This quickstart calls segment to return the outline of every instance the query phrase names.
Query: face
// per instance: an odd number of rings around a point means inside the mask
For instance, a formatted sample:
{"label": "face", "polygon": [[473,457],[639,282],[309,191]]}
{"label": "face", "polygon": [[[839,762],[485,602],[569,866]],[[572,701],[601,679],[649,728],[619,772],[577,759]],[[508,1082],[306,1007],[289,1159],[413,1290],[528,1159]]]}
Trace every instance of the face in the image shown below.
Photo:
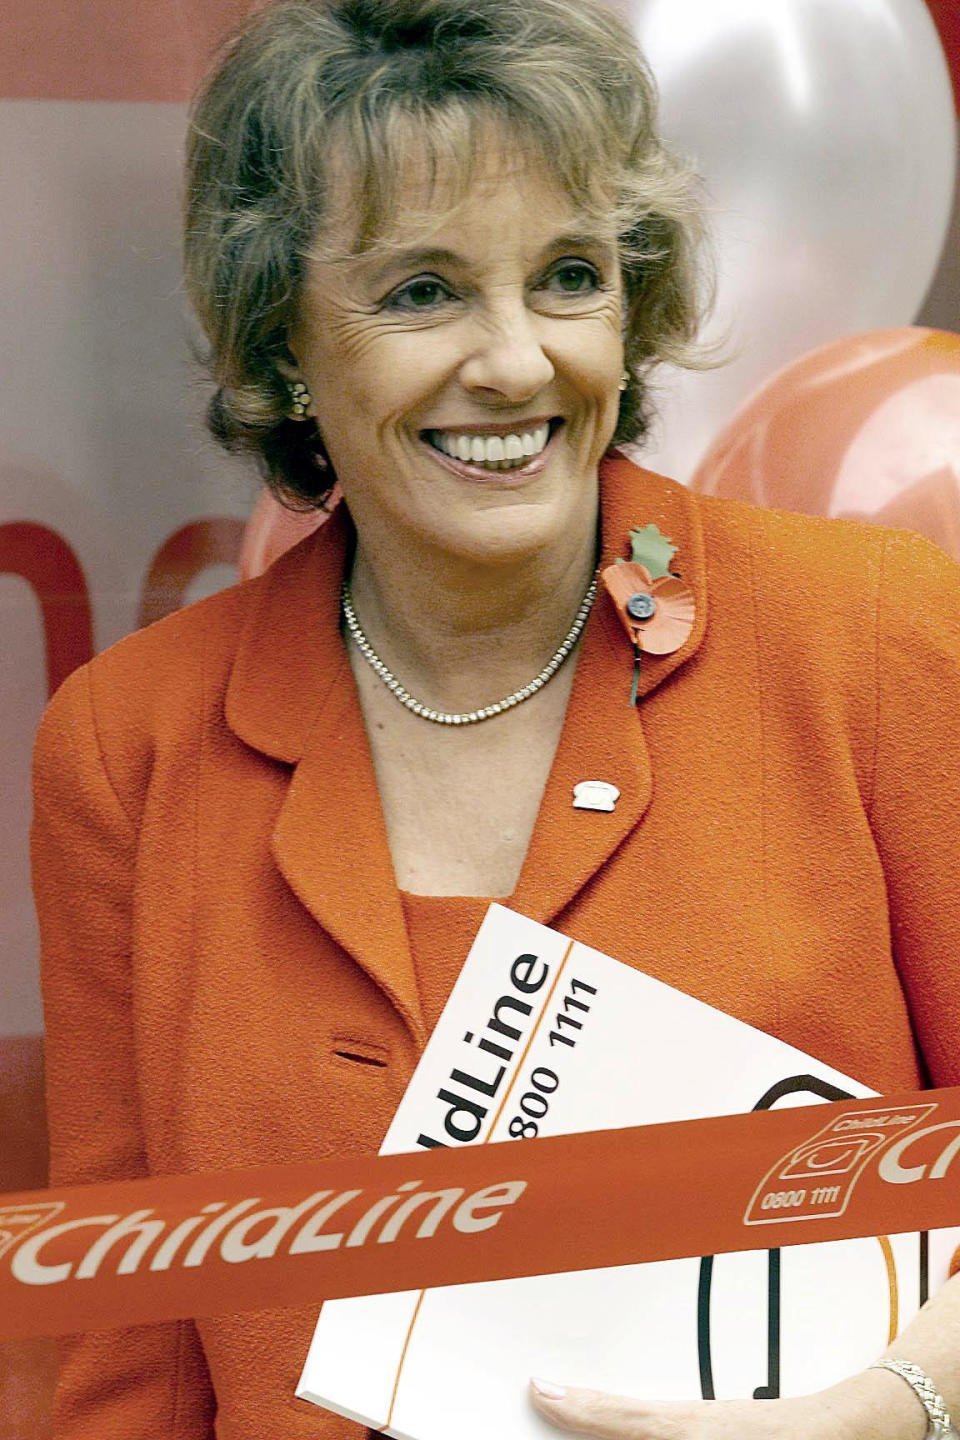
{"label": "face", "polygon": [[[311,264],[290,342],[297,377],[307,383],[316,420],[355,522],[360,545],[425,545],[471,561],[511,561],[553,545],[577,545],[595,527],[598,465],[616,427],[623,360],[621,278],[614,236],[585,225],[568,196],[534,159],[496,146],[477,168],[477,179],[451,220],[427,235],[401,214],[392,226],[390,255]],[[411,163],[404,190],[415,214],[431,203],[425,180]]]}

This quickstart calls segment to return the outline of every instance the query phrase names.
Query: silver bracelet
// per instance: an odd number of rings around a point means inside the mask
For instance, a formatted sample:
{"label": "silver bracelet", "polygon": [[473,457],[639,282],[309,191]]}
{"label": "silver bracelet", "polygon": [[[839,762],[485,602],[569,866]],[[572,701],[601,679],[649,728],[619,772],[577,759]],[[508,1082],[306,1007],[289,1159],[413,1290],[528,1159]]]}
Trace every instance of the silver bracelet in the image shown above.
{"label": "silver bracelet", "polygon": [[932,1380],[920,1367],[911,1362],[895,1359],[881,1359],[869,1367],[891,1370],[909,1385],[922,1405],[928,1417],[929,1425],[927,1440],[944,1440],[953,1433],[952,1422],[943,1399],[936,1389]]}

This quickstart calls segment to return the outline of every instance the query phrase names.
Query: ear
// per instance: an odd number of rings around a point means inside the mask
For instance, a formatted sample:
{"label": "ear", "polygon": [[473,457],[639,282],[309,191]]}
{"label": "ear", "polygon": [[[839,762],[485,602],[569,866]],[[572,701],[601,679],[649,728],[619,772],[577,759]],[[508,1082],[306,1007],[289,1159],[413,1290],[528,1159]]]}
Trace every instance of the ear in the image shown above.
{"label": "ear", "polygon": [[297,357],[286,343],[273,358],[273,363],[279,375],[289,384],[294,383],[303,379]]}

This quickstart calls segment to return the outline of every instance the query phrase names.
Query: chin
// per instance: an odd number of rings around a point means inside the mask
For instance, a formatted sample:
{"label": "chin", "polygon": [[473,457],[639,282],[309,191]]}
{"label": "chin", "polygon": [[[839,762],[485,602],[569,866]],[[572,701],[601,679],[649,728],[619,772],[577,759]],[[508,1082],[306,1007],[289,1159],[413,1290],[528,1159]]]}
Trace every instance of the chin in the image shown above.
{"label": "chin", "polygon": [[487,564],[509,564],[538,555],[563,540],[575,523],[575,518],[568,505],[558,506],[549,502],[510,496],[501,504],[487,502],[483,509],[463,518],[458,525],[444,525],[442,532],[436,530],[428,537],[437,548],[459,558]]}

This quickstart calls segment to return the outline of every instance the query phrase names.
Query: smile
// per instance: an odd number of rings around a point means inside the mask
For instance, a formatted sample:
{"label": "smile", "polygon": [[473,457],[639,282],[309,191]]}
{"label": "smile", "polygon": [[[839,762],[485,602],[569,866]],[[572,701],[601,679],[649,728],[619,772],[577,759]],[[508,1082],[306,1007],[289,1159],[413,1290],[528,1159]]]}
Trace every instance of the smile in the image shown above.
{"label": "smile", "polygon": [[424,439],[431,448],[453,462],[459,470],[476,473],[503,473],[513,471],[531,473],[542,466],[534,464],[545,452],[552,437],[564,422],[558,417],[531,429],[519,429],[503,434],[484,434],[446,430],[427,430],[422,433]]}

